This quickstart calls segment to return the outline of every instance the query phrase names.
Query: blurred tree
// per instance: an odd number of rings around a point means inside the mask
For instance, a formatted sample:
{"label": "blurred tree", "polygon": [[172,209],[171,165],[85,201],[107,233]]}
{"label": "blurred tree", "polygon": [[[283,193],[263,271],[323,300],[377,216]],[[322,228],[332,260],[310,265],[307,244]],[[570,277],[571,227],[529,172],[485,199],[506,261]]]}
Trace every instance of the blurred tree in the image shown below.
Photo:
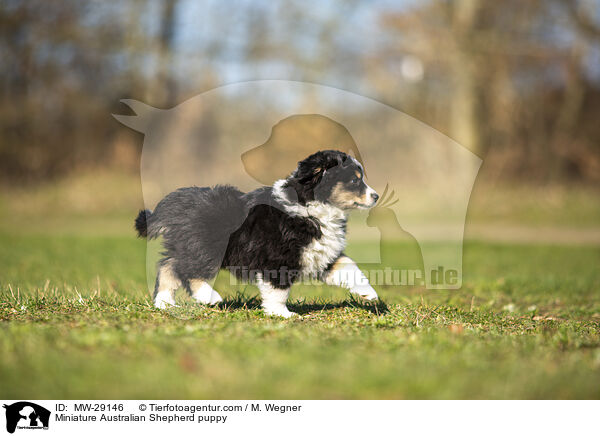
{"label": "blurred tree", "polygon": [[147,87],[146,94],[146,100],[158,106],[168,108],[176,105],[177,88],[177,84],[172,70],[174,61],[176,29],[176,22],[177,0],[162,0],[160,20],[160,30],[157,36],[156,41],[157,67],[154,76],[157,79],[153,81],[152,85]]}
{"label": "blurred tree", "polygon": [[481,125],[478,108],[480,87],[477,76],[481,66],[478,65],[473,43],[476,37],[476,24],[479,20],[480,0],[455,0],[452,4],[452,21],[450,30],[455,51],[451,59],[451,72],[453,79],[453,103],[450,116],[449,134],[464,146],[477,154],[481,153],[481,142],[479,130]]}
{"label": "blurred tree", "polygon": [[504,177],[592,179],[598,179],[598,129],[592,124],[588,124],[582,111],[585,106],[600,108],[598,98],[598,67],[591,67],[587,62],[594,46],[598,51],[597,31],[598,2],[572,2],[529,0],[498,2],[483,2],[479,0],[439,0],[416,5],[410,9],[388,11],[382,14],[382,24],[397,36],[393,44],[371,57],[401,59],[409,55],[422,59],[425,64],[426,78],[417,85],[416,98],[428,103],[411,102],[402,106],[420,118],[443,131],[471,150],[486,157],[486,168]]}
{"label": "blurred tree", "polygon": [[3,121],[0,148],[0,168],[3,179],[39,178],[69,171],[80,160],[92,161],[99,157],[98,148],[90,144],[107,137],[107,130],[98,127],[97,120],[108,112],[107,94],[114,94],[116,88],[108,89],[102,84],[111,81],[115,67],[112,52],[120,36],[118,26],[108,22],[101,26],[85,20],[86,5],[79,2],[39,1],[26,2],[6,1],[0,7],[0,44],[5,64],[0,71],[3,87],[0,115]]}
{"label": "blurred tree", "polygon": [[[350,1],[335,0],[309,5],[293,0],[275,4],[264,1],[230,3],[157,0],[130,0],[115,3],[69,0],[5,0],[0,3],[0,51],[3,61],[0,71],[0,182],[10,183],[54,177],[84,166],[121,165],[135,170],[141,141],[130,132],[125,132],[109,115],[125,110],[118,102],[121,98],[135,98],[162,108],[174,106],[186,97],[230,81],[257,79],[288,79],[319,83],[362,93],[399,108],[452,137],[486,159],[486,174],[499,178],[558,179],[600,181],[600,125],[596,120],[600,105],[600,0],[506,0],[502,3],[479,0],[432,0],[425,2]],[[219,108],[210,108],[199,131],[199,139],[219,128]]]}

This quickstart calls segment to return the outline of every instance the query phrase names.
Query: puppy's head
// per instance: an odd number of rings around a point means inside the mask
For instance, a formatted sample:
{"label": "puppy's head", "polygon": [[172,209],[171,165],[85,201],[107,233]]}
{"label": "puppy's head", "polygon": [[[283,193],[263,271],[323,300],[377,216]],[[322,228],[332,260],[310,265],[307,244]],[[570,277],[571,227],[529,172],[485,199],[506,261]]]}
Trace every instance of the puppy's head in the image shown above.
{"label": "puppy's head", "polygon": [[343,152],[332,150],[318,152],[299,162],[297,168],[287,180],[284,186],[288,189],[293,188],[297,195],[298,203],[305,204],[310,201],[316,201],[331,204],[342,209],[367,209],[375,205],[379,197],[375,191],[365,183],[363,167],[357,160]]}

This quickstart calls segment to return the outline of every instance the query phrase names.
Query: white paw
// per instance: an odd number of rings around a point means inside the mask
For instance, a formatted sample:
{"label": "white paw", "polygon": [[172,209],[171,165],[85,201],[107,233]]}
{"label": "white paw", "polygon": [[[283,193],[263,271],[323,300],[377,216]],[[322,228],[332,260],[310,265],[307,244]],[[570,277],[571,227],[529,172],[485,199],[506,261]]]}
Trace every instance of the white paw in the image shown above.
{"label": "white paw", "polygon": [[174,301],[167,301],[163,299],[159,299],[157,298],[154,303],[154,306],[159,309],[164,309],[172,307],[178,307],[175,303]]}
{"label": "white paw", "polygon": [[359,296],[364,299],[368,301],[373,301],[378,300],[378,296],[376,292],[370,285],[365,285],[367,286],[358,286],[350,290],[351,293]]}
{"label": "white paw", "polygon": [[202,282],[200,286],[198,286],[192,296],[198,302],[202,304],[213,305],[223,301],[222,297],[206,282]]}
{"label": "white paw", "polygon": [[208,303],[208,304],[213,305],[217,304],[223,301],[223,299],[217,292],[213,290],[211,294],[211,297],[209,302]]}
{"label": "white paw", "polygon": [[289,311],[285,305],[280,305],[282,306],[277,305],[279,306],[269,306],[262,308],[264,309],[264,313],[269,316],[279,316],[285,318],[289,318],[297,314],[293,312]]}
{"label": "white paw", "polygon": [[198,303],[209,305],[214,305],[219,303],[223,301],[222,297],[214,290],[210,290],[209,292],[199,293],[194,294],[193,297]]}

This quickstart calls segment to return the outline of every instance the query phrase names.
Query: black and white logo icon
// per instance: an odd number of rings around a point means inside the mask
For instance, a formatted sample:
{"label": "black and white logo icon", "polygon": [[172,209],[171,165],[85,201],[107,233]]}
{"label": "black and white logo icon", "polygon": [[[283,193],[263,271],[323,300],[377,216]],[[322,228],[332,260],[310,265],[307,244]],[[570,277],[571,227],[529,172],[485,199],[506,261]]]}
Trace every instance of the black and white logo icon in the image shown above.
{"label": "black and white logo icon", "polygon": [[22,401],[7,405],[2,405],[6,410],[6,430],[10,433],[14,433],[16,429],[48,429],[51,412],[43,407],[31,402]]}

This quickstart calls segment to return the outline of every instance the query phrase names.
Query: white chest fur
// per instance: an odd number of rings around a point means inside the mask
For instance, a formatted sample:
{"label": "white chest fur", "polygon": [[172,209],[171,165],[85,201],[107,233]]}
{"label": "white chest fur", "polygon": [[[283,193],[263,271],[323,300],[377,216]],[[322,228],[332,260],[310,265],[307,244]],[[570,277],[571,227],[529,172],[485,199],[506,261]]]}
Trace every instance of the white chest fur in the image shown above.
{"label": "white chest fur", "polygon": [[278,180],[273,187],[273,192],[274,196],[282,205],[287,212],[292,215],[304,217],[309,217],[318,221],[320,228],[322,234],[320,238],[314,240],[302,250],[301,257],[302,273],[310,275],[315,275],[321,272],[339,256],[345,248],[346,242],[345,237],[346,215],[344,211],[332,205],[319,202],[311,202],[304,206],[289,201],[282,188],[286,180]]}
{"label": "white chest fur", "polygon": [[307,211],[309,216],[318,220],[322,234],[320,238],[314,240],[302,251],[301,260],[302,267],[305,274],[315,275],[321,272],[341,254],[344,249],[346,244],[345,233],[345,227],[346,217],[344,212],[338,208],[320,203],[316,203],[307,205]]}

